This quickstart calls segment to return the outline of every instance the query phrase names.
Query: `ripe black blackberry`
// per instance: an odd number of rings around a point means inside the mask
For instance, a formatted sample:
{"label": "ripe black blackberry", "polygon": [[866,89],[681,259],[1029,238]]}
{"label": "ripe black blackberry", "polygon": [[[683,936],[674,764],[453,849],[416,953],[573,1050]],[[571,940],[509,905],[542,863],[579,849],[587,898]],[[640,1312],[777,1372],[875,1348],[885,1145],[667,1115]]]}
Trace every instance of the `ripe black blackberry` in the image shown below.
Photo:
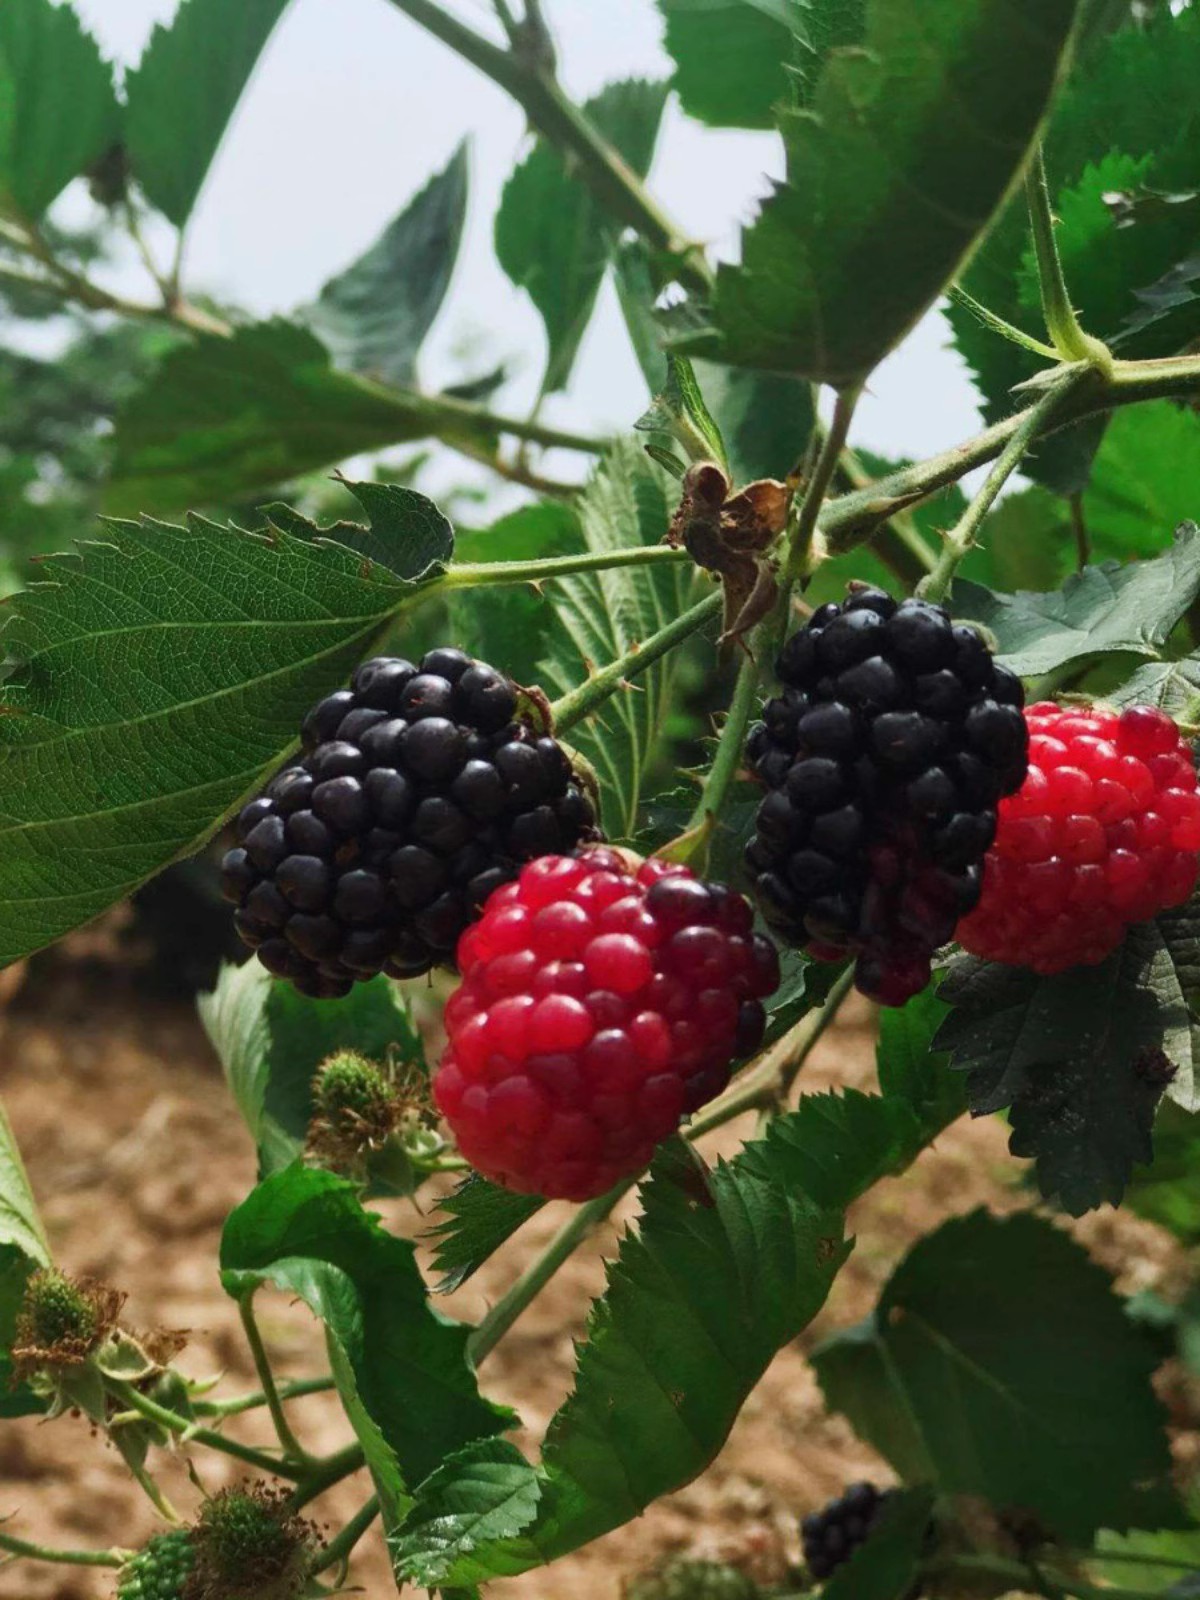
{"label": "ripe black blackberry", "polygon": [[777,666],[783,693],[768,702],[746,748],[753,770],[770,791],[761,803],[746,859],[766,921],[780,934],[822,960],[855,955],[859,990],[886,1004],[901,1004],[929,982],[932,955],[979,900],[984,857],[995,835],[997,801],[1019,788],[1026,771],[1028,738],[1021,710],[1024,698],[1020,680],[995,662],[979,633],[965,625],[954,626],[944,608],[917,599],[898,602],[879,590],[859,589],[843,604],[826,604],[787,642]]}
{"label": "ripe black blackberry", "polygon": [[453,648],[428,652],[418,666],[404,660],[378,657],[359,666],[350,686],[323,699],[303,722],[303,758],[279,773],[237,819],[238,844],[223,859],[223,886],[241,936],[269,970],[311,996],[335,998],[383,970],[397,978],[414,977],[451,960],[459,936],[490,893],[536,856],[570,852],[581,842],[598,838],[594,814],[560,745],[517,717],[517,689],[503,674]]}
{"label": "ripe black blackberry", "polygon": [[870,1482],[859,1482],[849,1487],[841,1496],[801,1521],[801,1534],[804,1559],[811,1575],[816,1581],[826,1581],[866,1541],[879,1514],[894,1491],[881,1491]]}

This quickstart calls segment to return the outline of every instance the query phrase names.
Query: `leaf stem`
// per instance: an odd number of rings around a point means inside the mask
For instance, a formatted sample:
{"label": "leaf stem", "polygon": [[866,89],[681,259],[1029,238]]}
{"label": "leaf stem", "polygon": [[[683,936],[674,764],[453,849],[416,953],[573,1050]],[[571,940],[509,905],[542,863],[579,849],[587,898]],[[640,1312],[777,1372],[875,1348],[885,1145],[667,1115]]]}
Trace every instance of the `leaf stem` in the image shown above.
{"label": "leaf stem", "polygon": [[[898,509],[882,523],[871,541],[878,555],[901,581],[911,587],[934,568],[935,557],[910,512],[905,509]],[[855,452],[847,446],[842,453],[837,474],[855,490],[868,489],[873,481],[871,475]]]}
{"label": "leaf stem", "polygon": [[1083,366],[1068,368],[1057,384],[1050,388],[1026,414],[1022,424],[1014,431],[981,487],[954,528],[946,535],[944,544],[933,571],[918,587],[917,593],[928,600],[943,601],[960,565],[975,544],[980,526],[1008,479],[1020,464],[1046,420],[1059,405],[1068,391],[1090,372]]}
{"label": "leaf stem", "polygon": [[1035,248],[1044,317],[1054,348],[1063,360],[1088,362],[1107,376],[1112,372],[1113,358],[1107,345],[1084,332],[1071,302],[1059,252],[1043,153],[1039,144],[1026,174],[1025,189]]}
{"label": "leaf stem", "polygon": [[811,569],[813,541],[827,492],[839,464],[863,385],[850,385],[837,391],[834,414],[797,512],[789,538],[788,553],[784,563],[783,576],[786,585],[805,578]]}
{"label": "leaf stem", "polygon": [[[211,1417],[227,1417],[241,1414],[267,1405],[267,1395],[262,1389],[224,1401],[200,1400],[193,1403],[196,1414]],[[284,1401],[334,1390],[337,1384],[331,1376],[277,1384],[277,1395]]]}
{"label": "leaf stem", "polygon": [[339,1482],[358,1471],[365,1465],[365,1456],[362,1445],[355,1441],[334,1454],[317,1463],[316,1467],[300,1478],[288,1502],[290,1510],[298,1510],[317,1498]]}
{"label": "leaf stem", "polygon": [[310,1570],[310,1577],[339,1566],[343,1577],[354,1549],[378,1517],[381,1509],[379,1497],[373,1496],[362,1508],[324,1548]]}
{"label": "leaf stem", "polygon": [[1033,353],[1055,363],[1060,360],[1060,352],[1051,345],[1030,335],[1004,319],[977,300],[959,284],[952,284],[947,291],[948,300],[966,310],[990,330]]}
{"label": "leaf stem", "polygon": [[701,793],[684,835],[695,835],[696,842],[685,856],[675,855],[672,859],[686,861],[701,870],[706,867],[712,833],[742,763],[747,728],[758,706],[761,675],[760,655],[766,653],[761,631],[755,641],[758,654],[748,651],[744,654],[727,715],[720,733],[714,758],[705,778]]}
{"label": "leaf stem", "polygon": [[715,591],[662,629],[586,679],[583,683],[550,705],[553,725],[557,733],[565,732],[589,715],[612,694],[625,685],[630,678],[643,671],[718,615],[723,603],[721,594]]}
{"label": "leaf stem", "polygon": [[28,1541],[0,1531],[0,1549],[8,1551],[12,1556],[67,1566],[120,1568],[132,1557],[132,1551],[116,1547],[96,1551],[61,1549]]}
{"label": "leaf stem", "polygon": [[474,1366],[481,1365],[553,1276],[592,1232],[606,1220],[618,1202],[638,1181],[640,1174],[623,1181],[610,1191],[578,1207],[566,1221],[541,1253],[491,1308],[472,1333],[468,1343],[468,1355]]}
{"label": "leaf stem", "polygon": [[969,1582],[980,1579],[995,1579],[1023,1592],[1047,1593],[1047,1582],[1054,1584],[1054,1592],[1074,1596],[1078,1600],[1162,1600],[1162,1589],[1149,1591],[1095,1585],[1080,1577],[1042,1570],[1039,1566],[988,1554],[965,1554],[929,1563],[924,1570],[928,1577]]}
{"label": "leaf stem", "polygon": [[296,1480],[304,1477],[305,1469],[296,1463],[284,1461],[274,1455],[227,1438],[215,1430],[195,1427],[188,1418],[160,1405],[128,1383],[108,1378],[106,1385],[110,1392],[130,1410],[137,1412],[173,1433],[186,1436],[197,1443],[240,1460],[262,1472]]}
{"label": "leaf stem", "polygon": [[680,281],[706,292],[714,280],[700,246],[690,240],[665,212],[635,173],[579,107],[566,97],[553,74],[543,63],[494,44],[431,0],[390,0],[391,4],[451,48],[510,95],[524,110],[532,127],[571,158],[579,176],[615,221],[633,229],[652,247],[673,257]]}
{"label": "leaf stem", "polygon": [[810,1053],[836,1018],[841,1005],[853,986],[853,968],[847,968],[836,980],[822,1006],[808,1013],[762,1054],[756,1063],[736,1080],[725,1093],[692,1119],[684,1130],[685,1137],[693,1141],[746,1111],[766,1107],[776,1107],[785,1100]]}
{"label": "leaf stem", "polygon": [[592,551],[567,556],[508,562],[453,564],[437,582],[438,587],[456,589],[486,587],[499,584],[532,583],[580,573],[610,570],[620,568],[677,563],[690,560],[687,551],[663,545],[627,547],[608,551]]}
{"label": "leaf stem", "polygon": [[285,1415],[269,1358],[254,1314],[253,1305],[255,1290],[251,1289],[239,1298],[238,1305],[243,1328],[278,1439],[286,1457],[303,1466],[311,1466],[314,1459],[296,1437]]}

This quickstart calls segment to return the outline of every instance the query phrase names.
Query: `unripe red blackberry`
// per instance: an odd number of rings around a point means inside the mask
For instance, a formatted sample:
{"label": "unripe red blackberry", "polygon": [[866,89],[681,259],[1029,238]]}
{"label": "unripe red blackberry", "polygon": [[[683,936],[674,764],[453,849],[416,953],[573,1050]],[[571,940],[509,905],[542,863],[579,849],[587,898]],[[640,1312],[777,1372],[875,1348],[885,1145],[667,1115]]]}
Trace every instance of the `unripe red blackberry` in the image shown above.
{"label": "unripe red blackberry", "polygon": [[870,1482],[860,1482],[851,1486],[838,1498],[803,1519],[801,1529],[804,1560],[812,1577],[820,1582],[825,1581],[856,1552],[869,1536],[880,1511],[886,1504],[892,1491],[883,1492]]}
{"label": "unripe red blackberry", "polygon": [[953,624],[942,607],[863,588],[842,604],[826,604],[787,642],[777,666],[783,692],[768,702],[746,748],[754,773],[768,788],[745,856],[764,917],[774,930],[820,959],[855,957],[859,990],[886,1004],[901,1004],[929,982],[932,954],[952,937],[958,921],[979,900],[984,856],[995,834],[997,801],[1018,787],[1025,773],[1026,745],[1021,681],[995,662],[977,631]]}
{"label": "unripe red blackberry", "polygon": [[1020,790],[1002,803],[996,839],[987,857],[982,899],[957,932],[961,945],[973,954],[1049,974],[1101,961],[1119,945],[1127,927],[1187,900],[1195,887],[1200,856],[1200,797],[1191,752],[1171,718],[1156,708],[1135,705],[1122,712],[1039,703],[1025,713],[1030,735],[1028,774]]}
{"label": "unripe red blackberry", "polygon": [[614,850],[593,847],[577,858],[548,857],[525,866],[516,882],[497,890],[458,946],[463,982],[444,1010],[448,1044],[434,1082],[435,1098],[468,1161],[485,1176],[513,1190],[575,1200],[596,1196],[647,1165],[657,1144],[728,1084],[733,1061],[756,1050],[766,1024],[762,1000],[779,985],[778,960],[770,941],[754,933],[749,903],[721,885],[702,883],[687,869],[653,860],[634,865]]}
{"label": "unripe red blackberry", "polygon": [[336,997],[383,970],[397,978],[414,977],[450,960],[458,938],[491,891],[512,878],[523,862],[597,837],[594,814],[560,745],[517,716],[517,689],[504,675],[452,648],[428,652],[419,665],[388,657],[367,661],[354,675],[351,686],[320,701],[304,722],[301,761],[284,769],[238,817],[238,845],[224,857],[223,883],[239,932],[269,970],[311,996]]}

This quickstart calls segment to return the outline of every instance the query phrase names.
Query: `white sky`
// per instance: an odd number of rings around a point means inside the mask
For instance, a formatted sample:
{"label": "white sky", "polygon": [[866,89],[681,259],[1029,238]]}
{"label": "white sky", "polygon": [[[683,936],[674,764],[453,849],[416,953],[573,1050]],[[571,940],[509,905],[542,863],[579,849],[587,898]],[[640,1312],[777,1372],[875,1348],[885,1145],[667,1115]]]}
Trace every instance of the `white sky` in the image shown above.
{"label": "white sky", "polygon": [[[504,394],[511,410],[536,391],[543,351],[540,321],[524,295],[510,284],[494,260],[489,233],[502,184],[526,144],[522,116],[505,95],[384,0],[291,0],[217,159],[189,229],[188,280],[263,315],[292,309],[355,256],[450,154],[465,131],[472,134],[472,191],[468,230],[453,287],[422,364],[428,386],[461,373],[451,354],[463,335],[481,339],[481,366],[502,358],[515,363],[519,382]],[[778,158],[773,135],[704,130],[671,106],[650,185],[690,232],[728,254]],[[977,419],[972,393],[939,317],[932,315],[877,373],[859,412],[854,438],[888,455],[925,455],[972,433]],[[559,42],[563,82],[580,99],[619,76],[669,74],[655,0],[545,0]],[[645,390],[608,287],[577,366],[570,395],[552,401],[546,419],[595,428],[627,427],[644,407]],[[176,0],[75,0],[76,8],[110,55],[127,64],[136,60],[154,22],[171,16]],[[490,32],[493,12],[486,0],[456,0],[460,14]]]}

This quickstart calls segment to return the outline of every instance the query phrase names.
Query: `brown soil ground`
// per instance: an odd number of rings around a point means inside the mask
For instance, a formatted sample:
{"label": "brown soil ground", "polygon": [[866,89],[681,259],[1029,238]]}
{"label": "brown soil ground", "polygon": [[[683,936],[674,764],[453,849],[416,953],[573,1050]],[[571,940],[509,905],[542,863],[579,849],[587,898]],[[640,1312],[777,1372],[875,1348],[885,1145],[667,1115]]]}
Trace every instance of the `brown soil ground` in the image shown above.
{"label": "brown soil ground", "polygon": [[[131,1321],[192,1330],[181,1365],[195,1376],[225,1373],[224,1393],[256,1386],[234,1309],[217,1283],[216,1252],[222,1221],[254,1181],[253,1155],[194,1013],[186,1003],[157,999],[78,940],[38,965],[18,992],[0,996],[0,1090],[22,1148],[59,1263],[73,1271],[103,1278],[128,1291]],[[782,1352],[749,1402],[718,1460],[695,1484],[655,1506],[640,1520],[545,1571],[493,1586],[494,1600],[616,1600],[622,1580],[675,1552],[719,1554],[772,1581],[796,1555],[795,1519],[857,1477],[887,1478],[886,1469],[839,1418],[825,1414],[804,1351],[825,1333],[862,1317],[906,1244],[944,1218],[985,1204],[1001,1211],[1025,1203],[999,1122],[956,1125],[905,1177],[879,1186],[850,1219],[859,1242],[824,1311],[800,1344]],[[82,1422],[68,1417],[46,1425],[31,1419],[0,1423],[0,1513],[15,1534],[65,1546],[134,1545],[156,1529],[154,1514],[115,1456]],[[517,1407],[525,1422],[520,1443],[532,1448],[572,1382],[572,1345],[627,1214],[569,1263],[490,1360],[483,1375],[487,1391]],[[1077,1232],[1128,1288],[1170,1287],[1184,1264],[1159,1230],[1122,1213],[1105,1212],[1079,1225]],[[815,1053],[804,1078],[809,1086],[871,1081],[873,1020],[866,1005],[857,1005]],[[0,1571],[2,1600],[97,1600],[114,1592],[112,1573],[19,1563]],[[319,1331],[306,1312],[278,1298],[261,1302],[262,1324],[285,1375],[302,1376],[325,1370]],[[552,1206],[452,1300],[447,1309],[474,1319],[511,1281],[562,1219]],[[330,1398],[321,1395],[294,1406],[296,1426],[312,1449],[326,1451],[345,1441],[347,1430]],[[361,1547],[351,1578],[375,1600],[394,1592],[380,1538],[374,1533]],[[167,1494],[185,1511],[196,1503],[186,1453],[154,1459]],[[369,1488],[362,1478],[342,1486],[317,1508],[335,1528],[361,1504]],[[191,1463],[209,1493],[240,1476],[235,1462],[194,1450]],[[390,1221],[417,1236],[431,1220],[396,1207]],[[235,1424],[239,1438],[269,1442],[258,1414]],[[712,1149],[733,1149],[747,1130],[731,1127],[714,1138]],[[1197,1435],[1182,1431],[1180,1455],[1195,1456]]]}

